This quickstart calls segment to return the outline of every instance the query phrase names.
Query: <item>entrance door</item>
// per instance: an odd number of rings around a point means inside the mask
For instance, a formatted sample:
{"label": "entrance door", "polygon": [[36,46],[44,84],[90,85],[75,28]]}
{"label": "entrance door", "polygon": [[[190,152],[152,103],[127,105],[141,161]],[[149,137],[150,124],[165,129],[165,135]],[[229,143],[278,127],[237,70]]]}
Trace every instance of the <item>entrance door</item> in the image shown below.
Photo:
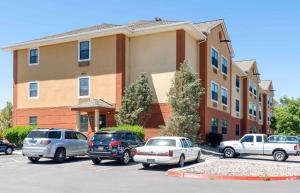
{"label": "entrance door", "polygon": [[99,129],[102,128],[106,127],[106,115],[100,115],[99,118]]}

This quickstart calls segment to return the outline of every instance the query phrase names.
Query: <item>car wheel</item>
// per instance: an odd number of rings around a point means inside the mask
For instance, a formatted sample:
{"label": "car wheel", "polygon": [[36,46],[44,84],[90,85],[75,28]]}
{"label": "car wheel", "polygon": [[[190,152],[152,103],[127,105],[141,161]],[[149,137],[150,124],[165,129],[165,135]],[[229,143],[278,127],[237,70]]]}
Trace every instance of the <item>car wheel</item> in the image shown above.
{"label": "car wheel", "polygon": [[273,153],[273,157],[275,161],[283,162],[284,161],[288,158],[285,157],[287,157],[286,153],[283,151],[278,150],[280,151],[276,151]]}
{"label": "car wheel", "polygon": [[227,158],[233,158],[235,156],[235,152],[233,148],[229,147],[228,147],[224,149],[224,157]]}
{"label": "car wheel", "polygon": [[200,163],[201,161],[201,153],[199,151],[197,157],[195,161],[196,163]]}
{"label": "car wheel", "polygon": [[5,151],[6,156],[7,155],[11,155],[13,152],[13,148],[11,147],[7,147]]}
{"label": "car wheel", "polygon": [[143,167],[145,168],[149,168],[150,166],[150,164],[146,163],[142,163]]}
{"label": "car wheel", "polygon": [[28,157],[29,160],[33,163],[35,163],[39,161],[41,159],[37,157]]}
{"label": "car wheel", "polygon": [[58,149],[57,149],[55,153],[54,160],[55,162],[60,163],[64,162],[66,158],[66,151],[64,149],[60,148]]}
{"label": "car wheel", "polygon": [[122,164],[127,165],[129,163],[130,159],[130,155],[128,151],[125,151],[121,160]]}
{"label": "car wheel", "polygon": [[178,167],[184,167],[185,161],[185,159],[183,155],[181,155],[178,163]]}
{"label": "car wheel", "polygon": [[93,158],[92,160],[93,164],[95,164],[96,165],[101,163],[101,159],[99,158]]}

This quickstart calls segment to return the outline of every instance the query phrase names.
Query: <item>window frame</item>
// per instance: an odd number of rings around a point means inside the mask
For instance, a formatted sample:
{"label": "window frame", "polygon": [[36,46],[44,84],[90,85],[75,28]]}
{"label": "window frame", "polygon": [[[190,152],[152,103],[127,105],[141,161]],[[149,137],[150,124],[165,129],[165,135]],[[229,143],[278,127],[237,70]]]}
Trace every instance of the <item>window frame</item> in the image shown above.
{"label": "window frame", "polygon": [[[211,66],[216,70],[220,69],[219,68],[219,52],[216,48],[212,47],[211,46]],[[217,67],[213,65],[213,59],[212,61],[213,55],[213,51],[212,50],[214,50],[217,54],[217,64],[218,66]]]}
{"label": "window frame", "polygon": [[[29,48],[28,51],[28,65],[31,66],[39,65],[40,58],[40,54],[39,47],[32,47],[34,48]],[[31,58],[31,55],[29,54],[31,54],[31,50],[37,50],[37,62],[35,63],[31,63],[31,59],[30,61]]]}
{"label": "window frame", "polygon": [[[228,59],[223,55],[221,55],[221,71],[223,75],[227,77],[228,75],[228,68],[229,70]],[[226,68],[227,72],[225,74],[223,71],[223,59],[227,60],[226,61],[226,66],[227,64]]]}
{"label": "window frame", "polygon": [[[90,98],[91,92],[91,79],[90,81],[91,77],[89,76],[81,76],[79,77],[78,78],[78,98]],[[86,79],[87,77],[88,81],[88,85],[89,83],[88,87],[89,91],[88,90],[88,95],[82,96],[80,94],[80,80],[82,79]]]}
{"label": "window frame", "polygon": [[[211,81],[211,101],[214,102],[218,103],[219,95],[219,84],[214,81]],[[214,83],[217,87],[217,100],[213,99],[213,91],[212,87],[213,89],[213,85]]]}
{"label": "window frame", "polygon": [[[90,61],[91,59],[91,39],[85,39],[83,40],[79,40],[78,43],[78,62]],[[80,59],[80,50],[81,52],[80,46],[81,42],[89,42],[89,58],[87,59]]]}
{"label": "window frame", "polygon": [[[221,104],[227,107],[228,105],[228,97],[229,99],[228,93],[229,93],[227,88],[226,88],[222,86],[221,89]],[[226,98],[226,100],[227,104],[224,104],[223,101],[223,90],[225,90],[227,95]]]}
{"label": "window frame", "polygon": [[[28,99],[38,99],[39,97],[39,81],[29,81],[28,84]],[[35,84],[36,82],[37,86],[37,96],[30,96],[30,86],[31,84]]]}

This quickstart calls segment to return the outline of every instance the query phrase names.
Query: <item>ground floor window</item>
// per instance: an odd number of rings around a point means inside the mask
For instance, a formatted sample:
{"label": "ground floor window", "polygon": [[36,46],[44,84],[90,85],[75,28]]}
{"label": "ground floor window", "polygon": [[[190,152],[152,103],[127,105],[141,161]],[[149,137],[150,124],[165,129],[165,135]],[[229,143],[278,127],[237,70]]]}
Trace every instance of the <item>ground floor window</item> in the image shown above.
{"label": "ground floor window", "polygon": [[84,132],[88,131],[88,119],[89,121],[88,115],[80,115],[80,131]]}
{"label": "ground floor window", "polygon": [[236,136],[240,136],[240,125],[238,124],[236,124],[235,130],[235,134]]}
{"label": "ground floor window", "polygon": [[36,126],[37,124],[37,116],[30,116],[29,119],[29,125]]}
{"label": "ground floor window", "polygon": [[227,134],[228,122],[225,120],[223,120],[222,123],[222,134]]}
{"label": "ground floor window", "polygon": [[218,119],[216,118],[212,118],[211,123],[211,132],[214,133],[218,133]]}
{"label": "ground floor window", "polygon": [[254,127],[249,129],[249,133],[255,133],[253,134],[257,133],[257,128]]}

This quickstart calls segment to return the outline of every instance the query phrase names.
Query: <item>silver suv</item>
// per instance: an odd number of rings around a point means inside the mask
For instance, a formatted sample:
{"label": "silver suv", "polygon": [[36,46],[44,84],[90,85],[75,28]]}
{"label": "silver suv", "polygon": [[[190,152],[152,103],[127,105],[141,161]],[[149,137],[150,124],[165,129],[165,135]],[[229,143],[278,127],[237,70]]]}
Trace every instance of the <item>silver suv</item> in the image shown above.
{"label": "silver suv", "polygon": [[67,158],[65,157],[73,158],[76,156],[82,156],[87,155],[88,149],[88,138],[83,134],[79,132],[73,130],[61,129],[51,128],[53,129],[37,129],[30,132],[23,142],[23,147],[22,152],[23,156],[26,156],[32,162],[37,162],[41,158],[50,158],[55,160],[56,162],[61,163]]}

